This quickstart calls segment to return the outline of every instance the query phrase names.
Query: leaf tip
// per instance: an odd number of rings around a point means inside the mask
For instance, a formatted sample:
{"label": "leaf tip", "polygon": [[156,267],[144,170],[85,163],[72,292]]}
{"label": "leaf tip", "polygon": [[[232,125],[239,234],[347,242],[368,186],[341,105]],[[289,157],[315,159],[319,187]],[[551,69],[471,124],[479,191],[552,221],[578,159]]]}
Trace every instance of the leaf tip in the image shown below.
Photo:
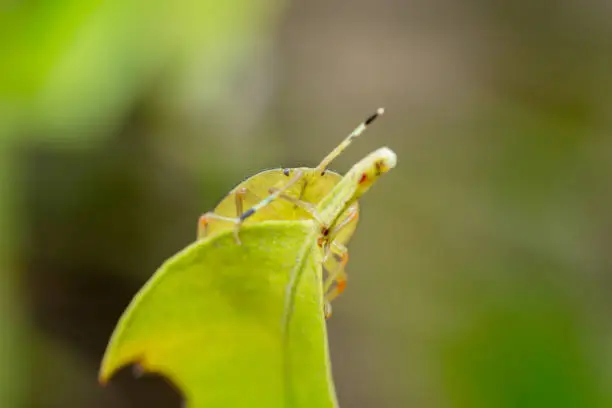
{"label": "leaf tip", "polygon": [[100,370],[98,374],[98,382],[101,386],[105,386],[108,384],[108,380],[109,380],[113,373],[112,371],[106,370],[104,365],[103,365]]}
{"label": "leaf tip", "polygon": [[116,360],[112,361],[107,352],[103,359],[98,375],[98,381],[101,386],[106,386],[113,375],[120,369],[128,365],[133,365],[133,371],[136,378],[141,377],[147,370],[144,356],[136,357],[120,361]]}

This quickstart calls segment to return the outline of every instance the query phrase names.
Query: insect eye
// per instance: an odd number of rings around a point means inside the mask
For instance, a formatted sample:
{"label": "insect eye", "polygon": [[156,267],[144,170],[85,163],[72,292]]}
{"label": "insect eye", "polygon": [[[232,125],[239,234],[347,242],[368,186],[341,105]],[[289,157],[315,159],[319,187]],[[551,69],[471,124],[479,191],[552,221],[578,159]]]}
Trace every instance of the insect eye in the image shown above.
{"label": "insect eye", "polygon": [[289,168],[285,168],[284,170],[283,168],[283,173],[285,176],[289,176],[290,174],[290,170]]}
{"label": "insect eye", "polygon": [[375,162],[376,176],[380,176],[381,175],[383,171],[384,163],[380,160]]}

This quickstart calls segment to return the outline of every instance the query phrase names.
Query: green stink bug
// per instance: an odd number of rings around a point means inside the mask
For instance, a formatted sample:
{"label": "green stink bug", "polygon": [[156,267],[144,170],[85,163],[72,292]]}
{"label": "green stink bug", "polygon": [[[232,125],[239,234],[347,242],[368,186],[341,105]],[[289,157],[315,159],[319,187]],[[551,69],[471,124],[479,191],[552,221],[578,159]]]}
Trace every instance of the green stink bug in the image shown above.
{"label": "green stink bug", "polygon": [[[328,304],[343,291],[346,285],[346,276],[345,267],[348,260],[347,244],[355,230],[359,215],[358,197],[365,193],[377,178],[395,166],[396,162],[396,155],[389,148],[381,148],[367,156],[355,165],[344,177],[328,169],[329,164],[348,147],[353,140],[364,132],[375,119],[384,113],[384,109],[380,108],[356,128],[314,168],[276,169],[265,170],[247,179],[236,186],[212,211],[201,216],[198,225],[198,239],[203,238],[211,234],[226,230],[234,225],[237,243],[240,243],[238,232],[241,225],[247,222],[251,223],[266,220],[287,220],[314,219],[321,227],[319,242],[320,246],[324,251],[323,264],[327,273],[324,288]],[[350,181],[341,183],[345,179]]]}

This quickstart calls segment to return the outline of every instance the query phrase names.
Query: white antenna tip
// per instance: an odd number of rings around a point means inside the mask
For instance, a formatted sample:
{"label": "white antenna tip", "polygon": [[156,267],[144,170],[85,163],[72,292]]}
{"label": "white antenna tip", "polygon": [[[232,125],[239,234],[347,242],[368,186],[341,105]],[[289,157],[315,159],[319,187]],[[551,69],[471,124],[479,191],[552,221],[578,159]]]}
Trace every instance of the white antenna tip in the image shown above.
{"label": "white antenna tip", "polygon": [[378,114],[376,115],[380,115],[379,116],[384,114],[385,110],[383,107],[379,107],[381,108],[378,108],[376,113]]}

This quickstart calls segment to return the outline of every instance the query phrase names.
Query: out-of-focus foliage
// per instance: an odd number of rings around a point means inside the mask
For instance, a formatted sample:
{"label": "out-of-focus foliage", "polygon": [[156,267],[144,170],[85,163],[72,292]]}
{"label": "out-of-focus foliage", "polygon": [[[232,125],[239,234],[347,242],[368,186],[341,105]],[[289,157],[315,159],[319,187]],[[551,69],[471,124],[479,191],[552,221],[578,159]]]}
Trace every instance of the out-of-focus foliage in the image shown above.
{"label": "out-of-focus foliage", "polygon": [[325,407],[335,407],[336,402],[328,358],[325,319],[323,315],[321,253],[313,233],[316,227],[312,221],[266,221],[250,226],[244,226],[240,232],[242,245],[237,245],[232,230],[213,235],[188,247],[167,261],[133,300],[121,319],[108,346],[100,372],[100,381],[107,382],[113,373],[127,363],[137,363],[144,371],[164,374],[178,386],[187,399],[189,407]]}
{"label": "out-of-focus foliage", "polygon": [[[135,101],[162,77],[171,77],[172,91],[166,91],[167,103],[182,102],[195,98],[202,109],[207,104],[213,105],[227,93],[232,73],[250,51],[262,45],[260,39],[269,32],[280,4],[273,0],[249,1],[245,0],[211,1],[184,1],[179,4],[169,1],[79,1],[62,0],[35,2],[8,2],[0,16],[0,45],[5,63],[0,66],[1,113],[8,111],[9,117],[35,128],[30,130],[46,138],[53,136],[57,138],[74,137],[73,142],[91,142],[82,135],[110,136],[126,117]],[[200,81],[206,92],[196,92],[191,88]]]}
{"label": "out-of-focus foliage", "polygon": [[[197,103],[200,109],[218,107],[218,101],[227,95],[232,86],[233,74],[255,48],[265,53],[266,36],[271,29],[281,5],[279,1],[253,1],[233,0],[221,2],[188,1],[178,4],[170,1],[143,2],[137,1],[61,1],[32,2],[7,1],[0,4],[0,164],[0,258],[2,298],[0,313],[3,334],[0,340],[0,406],[32,406],[20,391],[37,382],[31,380],[34,366],[29,350],[38,347],[30,338],[37,334],[27,332],[18,290],[21,265],[30,262],[33,257],[16,255],[16,238],[26,235],[22,232],[32,220],[27,214],[18,219],[23,201],[23,169],[17,161],[26,140],[34,138],[37,143],[63,149],[86,148],[89,153],[95,141],[113,136],[131,114],[134,105],[162,78],[167,78],[164,103],[178,111],[180,104]],[[53,191],[53,186],[37,185],[38,192]],[[44,406],[53,405],[52,398],[40,397]],[[62,234],[56,231],[45,239],[53,239]],[[58,205],[67,210],[64,201]]]}
{"label": "out-of-focus foliage", "polygon": [[[413,406],[439,408],[527,406],[604,407],[612,406],[612,253],[608,245],[612,236],[612,24],[610,2],[557,1],[325,1],[321,0],[218,2],[77,2],[8,0],[0,4],[0,184],[2,353],[0,405],[15,407],[179,407],[178,395],[156,378],[134,379],[125,371],[105,390],[95,384],[97,366],[112,328],[131,297],[160,263],[194,239],[196,217],[208,210],[239,180],[266,167],[313,165],[370,109],[383,105],[388,109],[375,134],[360,139],[334,166],[342,172],[357,157],[381,145],[378,135],[402,157],[402,167],[377,189],[377,195],[363,198],[361,223],[350,247],[349,284],[329,323],[331,354],[340,406],[353,407]],[[21,403],[1,399],[23,390]]]}

